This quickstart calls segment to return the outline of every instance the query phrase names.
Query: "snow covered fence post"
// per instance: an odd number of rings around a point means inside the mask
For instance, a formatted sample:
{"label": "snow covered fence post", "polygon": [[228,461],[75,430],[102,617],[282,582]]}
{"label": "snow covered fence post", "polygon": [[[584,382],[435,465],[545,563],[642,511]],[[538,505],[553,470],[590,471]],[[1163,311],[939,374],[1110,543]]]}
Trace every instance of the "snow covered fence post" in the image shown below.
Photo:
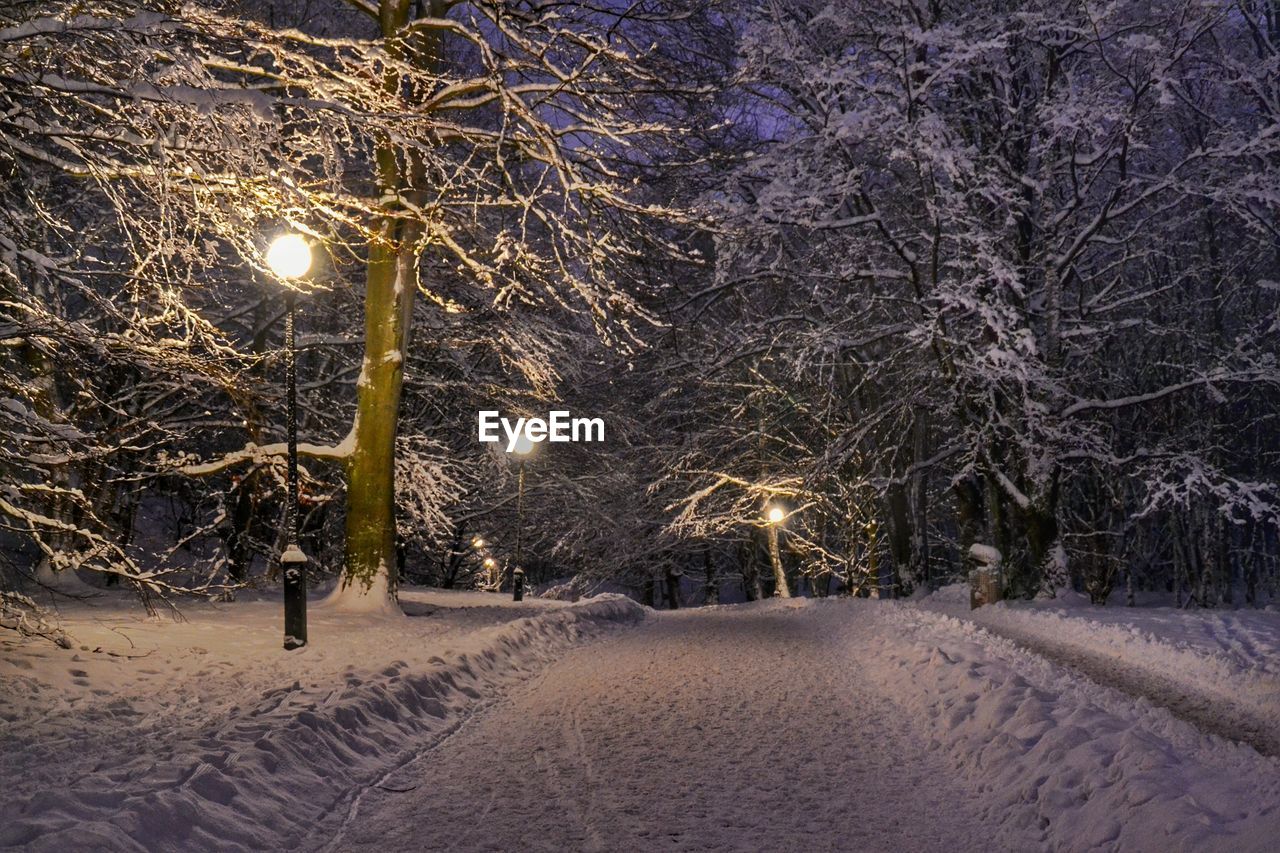
{"label": "snow covered fence post", "polygon": [[970,583],[970,603],[971,609],[1002,600],[1002,554],[997,548],[979,543],[973,543],[968,552],[969,568],[968,575]]}

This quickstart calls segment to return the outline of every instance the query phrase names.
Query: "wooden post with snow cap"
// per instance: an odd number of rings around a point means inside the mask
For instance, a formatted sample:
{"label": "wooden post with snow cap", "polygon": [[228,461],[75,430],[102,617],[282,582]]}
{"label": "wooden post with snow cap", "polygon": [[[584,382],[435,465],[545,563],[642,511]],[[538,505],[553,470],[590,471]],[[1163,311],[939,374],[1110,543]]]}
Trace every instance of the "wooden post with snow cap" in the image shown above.
{"label": "wooden post with snow cap", "polygon": [[970,599],[971,609],[1002,600],[1002,556],[1000,551],[994,547],[975,542],[970,547],[967,557],[969,562]]}

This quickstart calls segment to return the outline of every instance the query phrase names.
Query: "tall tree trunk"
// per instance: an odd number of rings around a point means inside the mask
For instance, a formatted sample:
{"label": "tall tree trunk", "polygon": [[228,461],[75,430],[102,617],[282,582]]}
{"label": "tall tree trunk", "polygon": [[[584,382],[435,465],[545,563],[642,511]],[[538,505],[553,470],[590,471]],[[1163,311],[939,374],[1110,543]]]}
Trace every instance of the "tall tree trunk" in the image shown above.
{"label": "tall tree trunk", "polygon": [[704,573],[704,605],[715,605],[719,603],[719,573],[711,556],[710,548],[706,548],[702,554]]}
{"label": "tall tree trunk", "polygon": [[[353,454],[348,462],[345,573],[333,597],[343,609],[378,610],[396,609],[395,443],[403,377],[404,354],[408,345],[423,223],[402,213],[401,199],[409,201],[416,210],[425,178],[420,162],[386,143],[375,152],[378,182],[386,213],[370,243],[365,304],[365,355],[358,387]],[[427,66],[436,65],[440,53],[436,29],[405,40],[404,30],[416,5],[412,0],[380,0],[379,23],[389,54]],[[422,14],[442,18],[448,7],[440,0],[417,4]],[[384,84],[388,91],[396,91],[402,83],[397,74],[388,72]]]}
{"label": "tall tree trunk", "polygon": [[755,601],[763,598],[763,591],[760,576],[758,561],[759,546],[754,528],[739,549],[740,566],[744,596],[747,601]]}
{"label": "tall tree trunk", "polygon": [[675,610],[681,608],[680,584],[680,580],[682,573],[679,569],[672,566],[667,568],[665,575],[665,585],[667,602],[669,609]]}
{"label": "tall tree trunk", "polygon": [[370,248],[365,306],[365,356],[358,388],[354,451],[348,466],[345,574],[335,595],[340,602],[355,609],[381,609],[395,605],[395,544],[394,477],[395,443],[403,377],[403,354],[407,345],[413,297],[416,289],[416,255],[405,223],[389,217],[384,220],[377,240]]}
{"label": "tall tree trunk", "polygon": [[775,582],[775,596],[782,598],[792,598],[782,561],[778,541],[778,524],[770,523],[768,527],[768,542],[769,554]]}
{"label": "tall tree trunk", "polygon": [[[930,562],[930,544],[928,530],[928,479],[927,469],[921,468],[910,477],[912,528],[910,576],[931,592],[934,588]],[[928,412],[922,408],[917,411],[914,427],[914,461],[922,464],[928,456]]]}
{"label": "tall tree trunk", "polygon": [[889,549],[895,581],[906,577],[913,583],[920,580],[912,575],[912,542],[914,535],[911,520],[908,488],[907,484],[896,484],[889,487],[887,497],[889,528]]}

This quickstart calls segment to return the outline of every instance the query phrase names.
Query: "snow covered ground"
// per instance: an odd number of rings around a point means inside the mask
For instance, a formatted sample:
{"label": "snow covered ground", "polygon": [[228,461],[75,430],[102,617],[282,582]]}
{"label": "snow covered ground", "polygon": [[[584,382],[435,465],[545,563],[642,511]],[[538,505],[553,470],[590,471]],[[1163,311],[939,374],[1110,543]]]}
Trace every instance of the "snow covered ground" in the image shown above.
{"label": "snow covered ground", "polygon": [[1000,840],[1017,849],[1058,849],[1270,851],[1280,835],[1280,761],[1205,731],[1144,699],[1102,684],[963,619],[907,604],[883,611],[895,628],[880,633],[877,666],[903,709],[927,728],[930,747],[946,751],[957,770],[985,791],[991,823],[1000,827]]}
{"label": "snow covered ground", "polygon": [[286,655],[281,649],[281,607],[278,599],[183,606],[186,622],[146,619],[127,597],[103,598],[63,608],[64,626],[86,649],[67,651],[42,642],[0,636],[0,777],[7,795],[0,807],[0,846],[63,851],[88,847],[121,850],[268,849],[306,845],[313,828],[345,810],[363,786],[446,735],[511,685],[584,636],[641,618],[641,607],[621,597],[600,597],[576,605],[534,600],[517,605],[501,596],[481,593],[403,590],[404,618],[353,617],[312,608],[309,647]]}
{"label": "snow covered ground", "polygon": [[1051,601],[1005,603],[969,611],[967,586],[958,585],[941,590],[920,603],[925,608],[969,621],[1107,685],[1150,699],[1205,729],[1250,744],[1267,755],[1280,756],[1280,610],[1185,610],[1169,607],[1094,607],[1083,596],[1068,594]]}
{"label": "snow covered ground", "polygon": [[[1059,613],[1063,608],[960,609],[953,590],[919,603],[805,599],[653,613],[617,597],[517,605],[488,594],[409,591],[404,619],[366,619],[314,613],[311,648],[290,656],[279,651],[278,601],[192,607],[189,623],[148,622],[110,602],[77,606],[67,625],[83,644],[141,658],[31,644],[0,644],[0,784],[20,795],[1,804],[0,845],[34,849],[269,849],[406,851],[426,849],[769,850],[1273,850],[1280,833],[1280,760],[1223,739],[1122,684],[1119,690],[988,629],[1028,622],[1023,629],[1140,661],[1152,648],[1207,668],[1230,659],[1237,683],[1264,682],[1270,662],[1249,662],[1278,642],[1270,614]],[[1109,645],[1112,630],[1139,640]]]}
{"label": "snow covered ground", "polygon": [[908,605],[866,601],[798,600],[654,615],[635,630],[572,652],[447,742],[394,774],[384,790],[373,791],[336,838],[337,849],[393,851],[425,849],[926,850],[1271,850],[1280,827],[1280,763],[1203,733],[1161,709],[1091,682],[963,621]]}

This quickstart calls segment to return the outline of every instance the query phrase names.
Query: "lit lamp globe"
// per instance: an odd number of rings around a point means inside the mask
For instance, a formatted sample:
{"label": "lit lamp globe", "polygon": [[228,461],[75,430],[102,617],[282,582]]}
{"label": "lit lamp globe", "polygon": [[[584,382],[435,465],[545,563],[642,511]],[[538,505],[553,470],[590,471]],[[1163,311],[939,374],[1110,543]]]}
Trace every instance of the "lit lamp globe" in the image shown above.
{"label": "lit lamp globe", "polygon": [[513,449],[513,452],[521,456],[526,456],[532,452],[534,448],[533,443],[526,434],[522,433],[516,439]]}
{"label": "lit lamp globe", "polygon": [[780,507],[775,505],[768,508],[766,515],[767,520],[771,524],[779,524],[785,517],[785,511]]}
{"label": "lit lamp globe", "polygon": [[472,545],[476,550],[480,550],[484,548],[486,544],[485,540],[481,537],[476,536],[472,541]]}
{"label": "lit lamp globe", "polygon": [[488,557],[483,560],[482,565],[487,569],[492,570],[497,564],[493,557]]}
{"label": "lit lamp globe", "polygon": [[312,265],[311,249],[306,240],[298,234],[290,233],[276,238],[269,247],[266,257],[267,264],[276,275],[283,279],[297,279],[306,274]]}

